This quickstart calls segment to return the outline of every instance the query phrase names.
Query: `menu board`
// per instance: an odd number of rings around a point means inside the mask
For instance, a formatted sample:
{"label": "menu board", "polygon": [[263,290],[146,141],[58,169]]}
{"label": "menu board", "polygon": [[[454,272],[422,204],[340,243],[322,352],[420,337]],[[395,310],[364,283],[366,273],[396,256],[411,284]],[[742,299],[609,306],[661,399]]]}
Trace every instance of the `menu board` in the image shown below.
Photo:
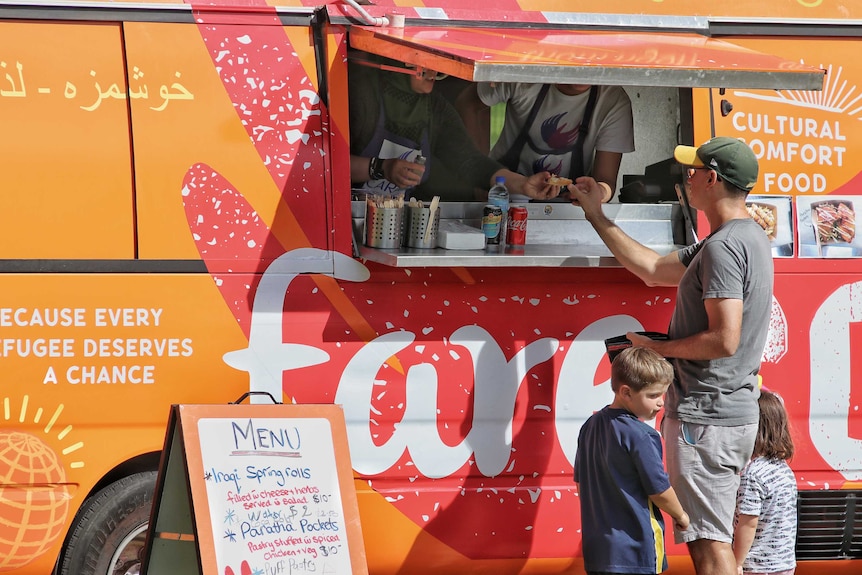
{"label": "menu board", "polygon": [[[340,407],[332,405],[221,405],[217,406],[177,406],[173,407],[163,459],[145,552],[144,573],[192,573],[228,575],[263,573],[312,573],[316,575],[367,574],[343,416]],[[176,463],[179,450],[184,466]],[[183,501],[182,493],[187,493],[191,501]],[[192,521],[183,520],[184,509]]]}

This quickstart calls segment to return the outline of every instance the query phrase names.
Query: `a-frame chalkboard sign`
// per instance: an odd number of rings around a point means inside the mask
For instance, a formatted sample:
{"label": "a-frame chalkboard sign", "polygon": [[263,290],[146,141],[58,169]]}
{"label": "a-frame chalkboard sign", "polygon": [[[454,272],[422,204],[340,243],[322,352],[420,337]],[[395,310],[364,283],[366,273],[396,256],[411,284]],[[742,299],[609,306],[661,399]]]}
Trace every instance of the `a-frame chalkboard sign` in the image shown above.
{"label": "a-frame chalkboard sign", "polygon": [[306,573],[316,575],[368,575],[343,413],[338,405],[230,404],[226,405],[175,405],[171,408],[142,565],[143,575],[263,575],[269,573]]}

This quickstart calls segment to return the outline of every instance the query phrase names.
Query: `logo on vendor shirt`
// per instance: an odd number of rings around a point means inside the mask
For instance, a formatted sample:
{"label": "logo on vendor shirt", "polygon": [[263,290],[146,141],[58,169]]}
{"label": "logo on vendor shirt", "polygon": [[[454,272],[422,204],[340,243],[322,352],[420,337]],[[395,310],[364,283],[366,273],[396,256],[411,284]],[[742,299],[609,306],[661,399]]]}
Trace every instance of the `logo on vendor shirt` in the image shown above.
{"label": "logo on vendor shirt", "polygon": [[579,123],[567,131],[568,123],[561,122],[567,113],[562,113],[557,115],[550,117],[543,122],[541,128],[541,135],[542,139],[547,145],[549,150],[562,150],[571,148],[578,139],[580,126]]}
{"label": "logo on vendor shirt", "polygon": [[561,174],[563,167],[563,163],[560,156],[544,155],[538,158],[532,163],[533,174],[545,171],[555,175]]}

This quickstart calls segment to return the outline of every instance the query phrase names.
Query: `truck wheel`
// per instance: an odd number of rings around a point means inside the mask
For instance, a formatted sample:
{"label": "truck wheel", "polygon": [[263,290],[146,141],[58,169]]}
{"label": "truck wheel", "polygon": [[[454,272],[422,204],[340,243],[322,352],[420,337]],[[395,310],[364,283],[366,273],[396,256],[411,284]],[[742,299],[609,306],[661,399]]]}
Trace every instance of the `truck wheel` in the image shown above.
{"label": "truck wheel", "polygon": [[84,502],[73,525],[59,573],[61,575],[135,575],[139,574],[156,480],[157,472],[142,472],[123,478],[105,487]]}

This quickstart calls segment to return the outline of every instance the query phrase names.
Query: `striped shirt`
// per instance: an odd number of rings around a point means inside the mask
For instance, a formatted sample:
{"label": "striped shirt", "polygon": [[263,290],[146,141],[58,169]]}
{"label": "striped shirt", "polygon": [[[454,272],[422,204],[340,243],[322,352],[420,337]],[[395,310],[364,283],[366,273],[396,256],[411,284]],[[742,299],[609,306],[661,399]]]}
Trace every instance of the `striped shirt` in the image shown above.
{"label": "striped shirt", "polygon": [[792,569],[796,566],[795,547],[797,528],[797,488],[795,476],[785,460],[771,460],[761,457],[754,459],[743,469],[737,499],[737,514],[759,516],[754,539],[751,549],[743,565],[744,572],[768,573]]}

